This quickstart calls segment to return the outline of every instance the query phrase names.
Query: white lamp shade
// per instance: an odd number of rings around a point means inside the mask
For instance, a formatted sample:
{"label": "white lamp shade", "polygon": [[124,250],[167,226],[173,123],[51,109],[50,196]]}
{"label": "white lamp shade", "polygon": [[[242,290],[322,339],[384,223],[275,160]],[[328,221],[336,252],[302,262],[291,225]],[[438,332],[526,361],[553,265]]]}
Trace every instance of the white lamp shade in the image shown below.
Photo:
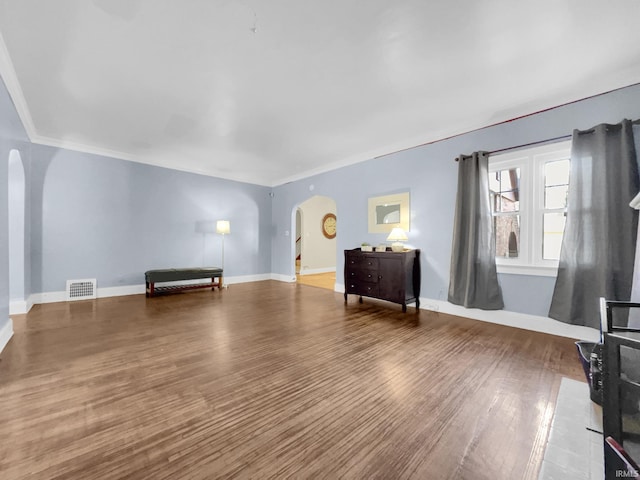
{"label": "white lamp shade", "polygon": [[221,234],[229,234],[230,232],[230,222],[226,220],[218,220],[216,224],[216,233]]}
{"label": "white lamp shade", "polygon": [[407,241],[408,239],[407,235],[406,234],[402,228],[397,227],[392,229],[392,230],[387,238],[388,241]]}

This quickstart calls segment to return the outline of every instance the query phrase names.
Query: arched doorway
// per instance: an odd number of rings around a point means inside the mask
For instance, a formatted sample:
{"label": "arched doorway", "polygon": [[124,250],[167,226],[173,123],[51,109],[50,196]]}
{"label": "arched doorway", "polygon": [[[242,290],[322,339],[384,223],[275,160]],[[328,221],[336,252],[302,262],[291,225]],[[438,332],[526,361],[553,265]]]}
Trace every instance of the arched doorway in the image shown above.
{"label": "arched doorway", "polygon": [[8,173],[8,194],[9,210],[8,215],[9,279],[10,301],[10,314],[21,314],[27,312],[27,306],[25,290],[25,174],[21,156],[19,151],[14,149],[9,152]]}
{"label": "arched doorway", "polygon": [[296,231],[294,255],[295,270],[298,283],[335,290],[336,261],[337,243],[336,203],[332,198],[316,195],[294,207],[295,213],[293,217],[295,221],[292,231]]}
{"label": "arched doorway", "polygon": [[295,268],[296,275],[300,273],[301,261],[302,239],[302,212],[299,207],[296,209],[295,230]]}

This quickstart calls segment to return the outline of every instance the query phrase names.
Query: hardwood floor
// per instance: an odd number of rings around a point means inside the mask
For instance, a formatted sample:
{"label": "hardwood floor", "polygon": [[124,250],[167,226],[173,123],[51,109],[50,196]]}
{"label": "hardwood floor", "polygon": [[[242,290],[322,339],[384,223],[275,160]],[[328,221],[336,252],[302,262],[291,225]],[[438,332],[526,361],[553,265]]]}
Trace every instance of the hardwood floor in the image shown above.
{"label": "hardwood floor", "polygon": [[15,335],[0,356],[0,479],[122,479],[305,478],[537,479],[561,376],[582,379],[572,340],[424,311],[402,313],[399,306],[367,300],[361,305],[353,295],[346,306],[340,293],[299,285],[268,281],[230,286],[229,290],[193,292],[147,299],[143,295],[35,306],[28,315],[14,317]]}
{"label": "hardwood floor", "polygon": [[328,289],[333,291],[335,287],[336,279],[336,272],[328,272],[326,273],[315,274],[307,275],[297,275],[297,283],[305,285]]}

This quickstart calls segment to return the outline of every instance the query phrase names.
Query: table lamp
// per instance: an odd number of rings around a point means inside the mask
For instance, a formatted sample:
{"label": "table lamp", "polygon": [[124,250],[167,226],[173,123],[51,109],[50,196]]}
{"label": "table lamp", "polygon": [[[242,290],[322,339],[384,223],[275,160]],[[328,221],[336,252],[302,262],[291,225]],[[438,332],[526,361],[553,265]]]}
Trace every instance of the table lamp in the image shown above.
{"label": "table lamp", "polygon": [[393,228],[391,232],[387,238],[387,240],[393,242],[391,248],[393,252],[403,252],[404,248],[403,242],[409,240],[406,234],[402,228],[397,227]]}

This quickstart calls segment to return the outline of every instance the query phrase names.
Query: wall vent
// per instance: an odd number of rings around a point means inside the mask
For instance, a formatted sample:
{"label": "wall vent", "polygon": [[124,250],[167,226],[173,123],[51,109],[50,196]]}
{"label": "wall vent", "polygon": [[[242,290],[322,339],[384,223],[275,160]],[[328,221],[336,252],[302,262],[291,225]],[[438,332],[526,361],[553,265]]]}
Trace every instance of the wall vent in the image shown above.
{"label": "wall vent", "polygon": [[66,300],[69,301],[92,299],[96,299],[97,297],[96,279],[81,279],[79,280],[68,280],[66,283]]}

